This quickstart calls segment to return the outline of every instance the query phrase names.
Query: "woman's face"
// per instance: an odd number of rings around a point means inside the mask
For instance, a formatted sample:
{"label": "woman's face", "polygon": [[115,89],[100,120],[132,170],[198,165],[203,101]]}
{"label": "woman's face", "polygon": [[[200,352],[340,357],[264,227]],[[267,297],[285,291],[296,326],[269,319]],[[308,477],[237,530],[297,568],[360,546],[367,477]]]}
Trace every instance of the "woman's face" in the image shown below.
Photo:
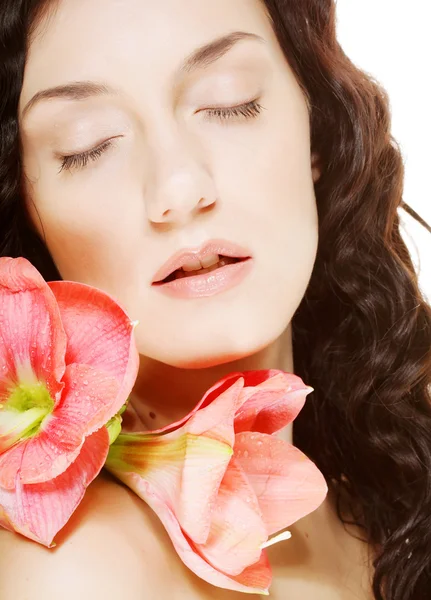
{"label": "woman's face", "polygon": [[[315,260],[318,232],[314,185],[319,175],[310,155],[309,115],[306,101],[279,46],[261,1],[251,0],[60,0],[55,11],[42,23],[30,45],[19,109],[27,206],[36,230],[41,233],[63,279],[83,282],[109,292],[140,325],[134,330],[140,354],[174,366],[212,366],[255,353],[277,339],[288,325],[305,292]],[[214,238],[242,246],[252,258],[238,269],[242,276],[230,286],[197,296],[171,295],[172,286],[151,285],[156,273],[170,257],[185,248],[197,249]],[[197,48],[238,30],[253,34],[226,47],[221,45],[215,53],[201,53],[200,59],[181,67]],[[67,86],[60,95],[47,94],[24,109],[37,92],[58,86]],[[225,110],[256,100],[262,109],[253,105],[230,113]],[[91,89],[74,88],[78,82],[91,82]],[[94,150],[89,156],[64,158]]]}

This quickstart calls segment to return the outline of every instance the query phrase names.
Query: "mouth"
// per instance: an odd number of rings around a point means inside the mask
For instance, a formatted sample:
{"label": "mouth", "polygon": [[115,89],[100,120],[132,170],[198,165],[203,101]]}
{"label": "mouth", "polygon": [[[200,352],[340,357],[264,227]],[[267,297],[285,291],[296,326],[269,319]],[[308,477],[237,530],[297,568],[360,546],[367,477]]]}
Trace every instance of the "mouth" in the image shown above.
{"label": "mouth", "polygon": [[159,286],[179,279],[199,277],[200,276],[222,268],[228,265],[247,261],[251,259],[251,257],[238,257],[226,256],[219,254],[213,254],[201,259],[195,259],[187,264],[185,264],[181,267],[176,269],[166,277],[159,281],[153,282],[153,286]]}

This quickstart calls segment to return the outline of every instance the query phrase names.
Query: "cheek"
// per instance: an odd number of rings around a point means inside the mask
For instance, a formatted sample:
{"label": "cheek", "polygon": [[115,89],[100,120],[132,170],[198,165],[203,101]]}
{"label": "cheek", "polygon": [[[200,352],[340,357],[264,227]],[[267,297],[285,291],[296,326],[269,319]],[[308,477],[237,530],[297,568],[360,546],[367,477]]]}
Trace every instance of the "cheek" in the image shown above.
{"label": "cheek", "polygon": [[308,115],[306,111],[292,107],[290,111],[282,110],[278,111],[279,118],[274,118],[241,158],[242,168],[231,168],[226,183],[236,177],[236,184],[230,190],[241,190],[241,194],[235,193],[244,218],[238,221],[243,223],[253,245],[264,277],[269,282],[281,276],[288,280],[293,276],[298,283],[298,289],[311,271],[317,250],[318,218],[311,163]]}
{"label": "cheek", "polygon": [[[44,237],[47,246],[63,279],[74,280],[103,288],[114,287],[113,282],[122,280],[119,274],[124,273],[124,265],[136,251],[136,238],[142,230],[142,203],[133,191],[126,184],[134,180],[130,172],[126,172],[120,168],[103,168],[81,173],[57,175],[49,172],[47,167],[38,169],[35,155],[33,155],[29,179],[33,182],[27,193],[27,204],[30,217],[40,235]],[[106,269],[106,264],[110,264],[110,269]]]}
{"label": "cheek", "polygon": [[[241,198],[244,220],[256,258],[256,284],[250,294],[254,307],[254,319],[253,330],[258,335],[278,336],[291,320],[305,293],[314,266],[318,243],[318,217],[311,165],[310,144],[307,112],[292,109],[286,117],[273,121],[247,158],[251,165],[238,189],[246,190],[246,197]],[[258,331],[258,323],[262,324],[262,331]],[[287,113],[280,110],[279,115]]]}

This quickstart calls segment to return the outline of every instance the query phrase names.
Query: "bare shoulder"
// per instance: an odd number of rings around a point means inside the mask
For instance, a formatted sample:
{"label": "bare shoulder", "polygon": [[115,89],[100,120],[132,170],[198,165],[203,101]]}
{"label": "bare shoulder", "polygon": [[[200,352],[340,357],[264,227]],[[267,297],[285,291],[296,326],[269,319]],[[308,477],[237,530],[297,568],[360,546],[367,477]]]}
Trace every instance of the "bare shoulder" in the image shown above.
{"label": "bare shoulder", "polygon": [[17,534],[0,529],[0,600],[43,600],[50,598],[93,600],[100,597],[109,600],[124,598],[131,600],[168,600],[219,599],[234,600],[241,595],[208,585],[186,568],[178,557],[164,528],[152,510],[133,492],[103,469],[96,479],[88,488],[84,498],[68,523],[56,537],[57,548],[48,549]]}
{"label": "bare shoulder", "polygon": [[[68,523],[56,537],[57,548],[48,549],[17,534],[4,530],[0,530],[0,599],[5,600],[35,600],[60,597],[65,600],[79,597],[86,600],[102,597],[107,600],[122,597],[126,589],[128,598],[135,600],[153,597],[144,593],[151,586],[158,587],[161,552],[157,547],[151,548],[151,536],[156,533],[151,527],[150,519],[146,517],[144,507],[137,511],[134,504],[132,491],[117,483],[104,470],[88,488],[83,500]],[[144,528],[148,536],[145,541],[138,539]],[[163,589],[156,596],[163,599]]]}

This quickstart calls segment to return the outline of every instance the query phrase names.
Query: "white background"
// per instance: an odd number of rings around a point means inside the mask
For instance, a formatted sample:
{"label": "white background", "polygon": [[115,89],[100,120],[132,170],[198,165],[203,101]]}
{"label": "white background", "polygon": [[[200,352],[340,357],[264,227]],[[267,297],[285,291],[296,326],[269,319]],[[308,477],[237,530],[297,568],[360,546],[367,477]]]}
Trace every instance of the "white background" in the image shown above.
{"label": "white background", "polygon": [[[392,118],[392,134],[400,145],[406,170],[403,199],[431,226],[431,195],[429,177],[431,163],[431,0],[337,0],[337,37],[344,51],[355,65],[373,76],[388,91]],[[399,214],[402,221],[402,234],[408,246],[417,269],[422,290],[431,302],[431,235],[401,208]]]}

